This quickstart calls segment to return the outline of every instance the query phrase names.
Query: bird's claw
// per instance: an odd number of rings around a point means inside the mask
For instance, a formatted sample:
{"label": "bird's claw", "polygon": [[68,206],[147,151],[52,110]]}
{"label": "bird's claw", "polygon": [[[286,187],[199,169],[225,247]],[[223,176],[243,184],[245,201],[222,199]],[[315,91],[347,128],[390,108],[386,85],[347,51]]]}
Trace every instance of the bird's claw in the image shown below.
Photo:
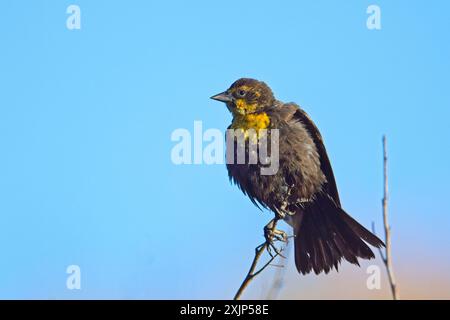
{"label": "bird's claw", "polygon": [[280,255],[281,257],[286,258],[281,254],[282,249],[278,249],[275,245],[275,241],[279,241],[285,243],[287,242],[289,237],[287,235],[285,231],[279,230],[275,228],[276,224],[273,220],[267,225],[265,226],[264,230],[264,234],[266,241],[267,250],[269,254],[273,259],[274,255],[271,250],[273,250],[274,251],[276,255]]}

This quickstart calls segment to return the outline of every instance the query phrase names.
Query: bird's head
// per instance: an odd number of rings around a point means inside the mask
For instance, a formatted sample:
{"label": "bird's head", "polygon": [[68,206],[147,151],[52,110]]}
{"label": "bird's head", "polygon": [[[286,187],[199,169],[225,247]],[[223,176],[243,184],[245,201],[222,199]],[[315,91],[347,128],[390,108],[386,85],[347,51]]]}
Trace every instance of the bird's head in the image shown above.
{"label": "bird's head", "polygon": [[226,103],[227,107],[233,115],[246,115],[265,111],[267,109],[273,106],[275,99],[271,89],[263,82],[254,79],[242,78],[233,83],[227,90],[210,98],[212,99]]}

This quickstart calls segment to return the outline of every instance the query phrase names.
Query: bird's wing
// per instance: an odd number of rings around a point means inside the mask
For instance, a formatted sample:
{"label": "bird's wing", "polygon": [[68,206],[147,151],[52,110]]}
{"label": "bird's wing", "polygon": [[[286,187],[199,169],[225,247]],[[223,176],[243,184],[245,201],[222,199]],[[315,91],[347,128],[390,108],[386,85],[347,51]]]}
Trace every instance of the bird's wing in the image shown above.
{"label": "bird's wing", "polygon": [[282,110],[283,108],[285,111],[285,120],[296,120],[302,122],[302,123],[308,131],[312,138],[316,146],[320,159],[321,169],[327,180],[324,190],[332,197],[337,206],[341,207],[340,200],[335,179],[329,158],[328,157],[323,141],[322,137],[317,127],[311,119],[307,113],[294,103],[283,104]]}

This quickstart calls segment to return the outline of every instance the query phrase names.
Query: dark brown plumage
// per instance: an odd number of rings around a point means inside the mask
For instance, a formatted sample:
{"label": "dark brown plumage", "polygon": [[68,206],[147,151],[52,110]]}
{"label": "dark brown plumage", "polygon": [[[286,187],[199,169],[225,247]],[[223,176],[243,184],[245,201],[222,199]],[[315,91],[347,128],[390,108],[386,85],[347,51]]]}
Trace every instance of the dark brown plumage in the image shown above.
{"label": "dark brown plumage", "polygon": [[[362,226],[342,209],[333,172],[320,132],[308,115],[296,103],[283,103],[275,99],[271,90],[265,83],[252,79],[244,79],[237,80],[227,91],[211,98],[225,102],[233,117],[233,124],[228,128],[245,130],[254,129],[258,130],[268,128],[270,137],[270,129],[279,129],[279,170],[273,175],[262,175],[260,171],[262,164],[237,164],[236,161],[227,165],[230,179],[257,205],[272,210],[275,214],[280,216],[293,227],[295,238],[295,262],[298,271],[303,274],[313,271],[317,274],[323,272],[328,273],[333,267],[337,270],[342,258],[354,264],[359,264],[357,258],[370,259],[375,255],[365,242],[376,247],[384,246],[383,242]],[[236,148],[238,144],[234,143],[232,147]]]}

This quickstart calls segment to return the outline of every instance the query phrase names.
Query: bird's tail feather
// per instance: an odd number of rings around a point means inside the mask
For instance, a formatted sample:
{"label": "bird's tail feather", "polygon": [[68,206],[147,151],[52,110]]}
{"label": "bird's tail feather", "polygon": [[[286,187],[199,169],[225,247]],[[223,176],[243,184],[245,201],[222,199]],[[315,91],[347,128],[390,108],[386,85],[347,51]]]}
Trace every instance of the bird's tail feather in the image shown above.
{"label": "bird's tail feather", "polygon": [[305,274],[313,271],[317,274],[323,272],[328,273],[333,267],[337,270],[342,258],[354,264],[359,265],[358,258],[366,259],[370,259],[374,258],[374,254],[365,242],[377,248],[384,246],[384,243],[350,216],[341,208],[327,195],[321,194],[311,203],[306,205],[298,214],[294,215],[295,251],[295,261],[297,269],[300,273]]}

